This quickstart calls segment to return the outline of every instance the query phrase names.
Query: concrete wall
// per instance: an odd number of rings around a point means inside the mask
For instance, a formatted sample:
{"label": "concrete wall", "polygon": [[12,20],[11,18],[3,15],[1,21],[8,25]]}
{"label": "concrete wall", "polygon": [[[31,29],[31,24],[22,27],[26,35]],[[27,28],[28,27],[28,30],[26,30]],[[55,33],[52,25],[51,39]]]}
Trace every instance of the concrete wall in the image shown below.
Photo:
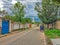
{"label": "concrete wall", "polygon": [[27,25],[28,24],[25,24],[25,28],[28,28]]}
{"label": "concrete wall", "polygon": [[[12,23],[10,19],[9,24],[9,32],[11,32],[19,29],[26,28],[30,28],[29,23],[25,24],[19,24],[18,22],[14,22]],[[35,24],[31,24],[33,28],[34,27],[37,26]]]}
{"label": "concrete wall", "polygon": [[[30,28],[30,27],[29,23],[25,24],[25,27],[24,24],[20,24],[17,22],[11,22],[11,20],[9,20],[9,32],[11,32],[15,30],[17,30],[23,28]],[[1,34],[2,22],[2,18],[0,18],[0,34]],[[31,24],[32,28],[33,27],[37,26],[35,24]]]}
{"label": "concrete wall", "polygon": [[20,24],[20,29],[24,28],[23,27],[23,24]]}
{"label": "concrete wall", "polygon": [[37,25],[36,24],[32,24],[32,27],[36,27]]}
{"label": "concrete wall", "polygon": [[29,24],[20,24],[20,29],[23,28],[29,28]]}
{"label": "concrete wall", "polygon": [[[24,25],[22,24],[19,25],[19,23],[15,22],[12,23],[10,19],[9,24],[9,32],[19,29],[24,28]],[[56,24],[55,28],[56,27],[58,29],[60,29],[60,21],[57,21]],[[0,20],[0,33],[1,33],[2,21],[1,17]],[[30,28],[29,24],[25,24],[25,28]],[[33,28],[34,27],[38,25],[35,24],[31,24]],[[50,24],[49,27],[50,28],[53,26]]]}
{"label": "concrete wall", "polygon": [[24,28],[29,28],[29,24],[20,24],[16,22],[14,22],[12,23],[10,19],[9,24],[9,32],[13,32],[12,31]]}
{"label": "concrete wall", "polygon": [[25,24],[25,28],[29,28],[29,24],[27,24],[29,23]]}
{"label": "concrete wall", "polygon": [[59,29],[60,29],[60,21],[59,19],[56,23],[56,28]]}
{"label": "concrete wall", "polygon": [[15,29],[19,29],[19,24],[18,23],[14,23],[13,27],[14,31]]}
{"label": "concrete wall", "polygon": [[19,29],[19,23],[15,22],[11,23],[13,22],[10,21],[9,31],[10,30],[9,32]]}

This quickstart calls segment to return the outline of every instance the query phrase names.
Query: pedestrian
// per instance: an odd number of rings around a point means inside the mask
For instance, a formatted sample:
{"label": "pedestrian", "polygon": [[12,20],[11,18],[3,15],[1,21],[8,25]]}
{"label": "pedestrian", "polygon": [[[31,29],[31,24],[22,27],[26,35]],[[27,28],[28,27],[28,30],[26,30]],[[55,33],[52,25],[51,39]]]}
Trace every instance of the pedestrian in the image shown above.
{"label": "pedestrian", "polygon": [[44,29],[44,25],[42,25],[44,24],[40,25],[40,31],[42,31],[43,33]]}

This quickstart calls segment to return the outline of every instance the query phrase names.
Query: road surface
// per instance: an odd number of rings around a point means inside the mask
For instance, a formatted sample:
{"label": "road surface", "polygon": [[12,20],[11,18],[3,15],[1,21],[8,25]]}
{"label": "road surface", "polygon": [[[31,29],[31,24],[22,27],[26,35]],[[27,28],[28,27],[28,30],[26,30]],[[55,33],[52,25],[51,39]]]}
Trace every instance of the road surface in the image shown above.
{"label": "road surface", "polygon": [[44,45],[44,41],[43,36],[42,36],[40,31],[36,28],[33,29],[24,31],[25,32],[19,33],[21,32],[13,34],[12,35],[1,38],[0,39],[0,45]]}

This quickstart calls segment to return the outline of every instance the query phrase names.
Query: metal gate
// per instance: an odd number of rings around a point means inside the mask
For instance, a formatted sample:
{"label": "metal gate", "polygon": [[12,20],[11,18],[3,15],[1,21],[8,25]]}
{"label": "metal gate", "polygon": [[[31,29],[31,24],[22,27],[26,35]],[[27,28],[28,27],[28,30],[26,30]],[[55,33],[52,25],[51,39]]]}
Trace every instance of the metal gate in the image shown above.
{"label": "metal gate", "polygon": [[9,33],[9,20],[2,20],[2,32],[0,33],[5,34]]}

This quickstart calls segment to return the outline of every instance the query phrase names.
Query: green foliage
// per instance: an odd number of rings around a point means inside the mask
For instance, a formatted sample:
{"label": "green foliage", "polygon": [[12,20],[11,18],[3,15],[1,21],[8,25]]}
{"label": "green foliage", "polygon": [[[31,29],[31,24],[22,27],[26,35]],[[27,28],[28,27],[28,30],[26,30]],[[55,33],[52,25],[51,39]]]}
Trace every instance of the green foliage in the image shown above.
{"label": "green foliage", "polygon": [[50,38],[60,38],[60,30],[56,29],[52,29],[50,30],[45,30],[46,37],[47,36]]}
{"label": "green foliage", "polygon": [[4,15],[4,18],[9,19],[11,18],[10,15],[6,15],[5,17]]}
{"label": "green foliage", "polygon": [[48,24],[55,22],[57,19],[56,15],[57,17],[57,11],[58,7],[56,5],[52,4],[51,5],[49,0],[46,0],[42,2],[42,10],[39,3],[36,3],[35,9],[38,13],[38,17],[40,18],[43,23]]}
{"label": "green foliage", "polygon": [[[25,13],[24,10],[25,6],[23,5],[19,2],[15,3],[16,4],[12,7],[12,11],[14,15],[15,16],[11,16],[13,17],[11,18],[15,21],[21,22],[21,18],[23,18]],[[13,19],[13,18],[14,18],[15,19]]]}
{"label": "green foliage", "polygon": [[40,24],[40,22],[32,22],[32,24]]}
{"label": "green foliage", "polygon": [[15,17],[17,16],[10,16],[10,18],[12,21],[19,22],[18,18]]}
{"label": "green foliage", "polygon": [[26,23],[31,23],[33,21],[29,18],[22,18],[21,21],[21,23],[25,24]]}
{"label": "green foliage", "polygon": [[60,3],[60,0],[51,0],[56,3]]}
{"label": "green foliage", "polygon": [[31,18],[24,18],[26,19],[26,23],[31,23],[32,22]]}
{"label": "green foliage", "polygon": [[15,3],[15,4],[13,8],[13,13],[19,17],[20,16],[24,16],[24,5],[23,5],[19,2]]}
{"label": "green foliage", "polygon": [[16,16],[7,15],[3,17],[6,19],[9,19],[13,21],[16,21],[17,23],[18,19],[17,17],[16,19]]}

